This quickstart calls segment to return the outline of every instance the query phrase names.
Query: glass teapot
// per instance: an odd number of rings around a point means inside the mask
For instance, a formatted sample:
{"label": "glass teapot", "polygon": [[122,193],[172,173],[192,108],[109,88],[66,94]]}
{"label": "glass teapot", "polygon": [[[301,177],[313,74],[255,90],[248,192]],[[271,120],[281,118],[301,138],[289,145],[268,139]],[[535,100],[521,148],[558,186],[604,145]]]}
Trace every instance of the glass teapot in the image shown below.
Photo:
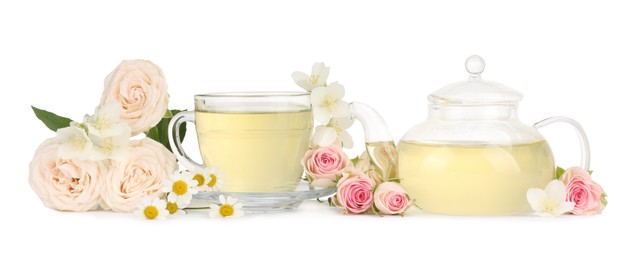
{"label": "glass teapot", "polygon": [[465,66],[470,75],[467,80],[451,84],[432,93],[429,97],[429,115],[427,120],[411,128],[399,142],[396,150],[391,136],[382,119],[375,111],[365,105],[357,103],[351,103],[351,114],[363,124],[365,131],[366,147],[371,162],[380,176],[388,179],[399,178],[411,197],[422,210],[433,213],[463,215],[507,215],[527,212],[529,208],[526,197],[527,190],[532,187],[543,188],[555,175],[555,163],[551,148],[537,129],[556,122],[563,122],[572,125],[578,133],[581,149],[581,168],[589,169],[589,147],[586,135],[580,124],[568,117],[551,117],[530,126],[519,121],[517,114],[518,103],[522,100],[522,94],[499,83],[484,80],[480,77],[486,65],[480,56],[471,56],[466,61]]}

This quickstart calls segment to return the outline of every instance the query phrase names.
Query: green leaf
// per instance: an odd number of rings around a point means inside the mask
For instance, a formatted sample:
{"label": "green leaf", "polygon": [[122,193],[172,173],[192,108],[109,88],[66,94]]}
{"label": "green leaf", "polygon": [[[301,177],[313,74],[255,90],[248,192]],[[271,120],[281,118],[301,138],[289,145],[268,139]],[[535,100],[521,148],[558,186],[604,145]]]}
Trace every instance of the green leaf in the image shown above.
{"label": "green leaf", "polygon": [[593,171],[594,170],[588,170],[589,175],[592,175]]}
{"label": "green leaf", "polygon": [[608,200],[606,199],[607,195],[606,193],[602,193],[601,196],[600,200],[602,204],[606,207],[608,203]]}
{"label": "green leaf", "polygon": [[165,115],[164,114],[163,118],[172,118],[173,116],[172,111],[168,109],[167,108]]}
{"label": "green leaf", "polygon": [[[170,146],[168,135],[168,127],[173,115],[175,115],[185,110],[168,110],[164,116],[157,125],[150,129],[146,134],[147,137],[152,139],[164,145],[168,150],[172,151],[171,144]],[[181,142],[183,141],[186,133],[186,123],[182,123],[179,130],[180,132],[180,136]]]}
{"label": "green leaf", "polygon": [[359,156],[354,157],[356,158],[351,159],[351,161],[355,166],[357,164],[359,160]]}
{"label": "green leaf", "polygon": [[565,172],[565,169],[561,168],[562,167],[557,166],[556,173],[556,178],[557,180],[560,179]]}
{"label": "green leaf", "polygon": [[391,178],[393,179],[389,179],[388,182],[392,182],[401,183],[401,179],[399,178]]}
{"label": "green leaf", "polygon": [[57,115],[51,112],[45,110],[39,109],[33,106],[31,106],[37,118],[43,122],[49,129],[56,132],[57,130],[61,128],[68,127],[72,121],[71,119]]}

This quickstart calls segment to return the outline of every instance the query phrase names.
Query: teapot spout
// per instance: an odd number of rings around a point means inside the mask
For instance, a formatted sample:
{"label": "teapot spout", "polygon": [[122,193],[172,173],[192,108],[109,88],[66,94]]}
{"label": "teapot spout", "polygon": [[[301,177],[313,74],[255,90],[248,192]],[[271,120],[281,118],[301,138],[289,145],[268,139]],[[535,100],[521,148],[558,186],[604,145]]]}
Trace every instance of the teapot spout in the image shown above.
{"label": "teapot spout", "polygon": [[373,108],[361,103],[354,102],[350,104],[350,117],[355,118],[362,124],[364,132],[366,150],[365,155],[359,160],[369,160],[369,167],[365,167],[368,169],[360,169],[367,173],[373,179],[378,182],[383,181],[397,180],[397,161],[398,157],[394,141],[384,120]]}

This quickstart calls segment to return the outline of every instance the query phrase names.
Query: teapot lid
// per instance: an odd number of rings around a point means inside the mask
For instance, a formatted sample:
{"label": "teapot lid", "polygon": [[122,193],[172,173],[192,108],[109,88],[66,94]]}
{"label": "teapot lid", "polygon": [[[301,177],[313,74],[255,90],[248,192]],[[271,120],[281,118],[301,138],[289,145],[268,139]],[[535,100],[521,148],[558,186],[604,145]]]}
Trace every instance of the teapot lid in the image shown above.
{"label": "teapot lid", "polygon": [[480,75],[484,71],[485,65],[484,59],[477,55],[473,55],[468,57],[465,63],[466,69],[470,74],[468,79],[448,85],[430,94],[428,98],[431,104],[452,105],[472,105],[495,104],[516,104],[523,99],[523,95],[519,92],[502,84],[495,82],[483,80]]}

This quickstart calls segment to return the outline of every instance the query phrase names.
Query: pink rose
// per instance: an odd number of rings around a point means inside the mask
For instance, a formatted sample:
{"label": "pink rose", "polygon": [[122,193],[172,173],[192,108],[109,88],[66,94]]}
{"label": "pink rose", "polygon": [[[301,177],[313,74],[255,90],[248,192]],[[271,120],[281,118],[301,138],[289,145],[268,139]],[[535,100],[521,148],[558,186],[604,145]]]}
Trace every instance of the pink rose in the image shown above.
{"label": "pink rose", "polygon": [[604,208],[601,198],[604,192],[601,186],[594,182],[591,178],[590,174],[585,170],[578,167],[573,167],[568,169],[567,169],[561,178],[566,187],[566,201],[575,203],[575,207],[571,212],[577,215],[582,215],[597,214],[601,213]]}
{"label": "pink rose", "polygon": [[130,212],[135,210],[138,203],[146,196],[159,196],[161,193],[162,183],[168,175],[176,171],[178,167],[175,156],[161,144],[149,138],[131,141],[129,145],[129,157],[127,161],[111,161],[108,172],[104,180],[105,184],[102,193],[102,203],[103,208],[110,208],[115,211],[120,212]]}
{"label": "pink rose", "polygon": [[119,64],[119,66],[108,75],[105,80],[105,87],[101,99],[101,106],[114,101],[122,105],[121,121],[129,125],[131,128],[133,136],[147,131],[158,123],[166,113],[168,102],[167,84],[165,81],[162,70],[152,62],[144,60],[125,60]]}
{"label": "pink rose", "polygon": [[331,187],[335,185],[333,181],[337,180],[337,176],[343,173],[346,169],[346,168],[352,164],[347,155],[343,151],[341,147],[337,145],[333,145],[325,147],[320,147],[306,152],[301,162],[305,171],[313,181],[311,185],[319,187]]}
{"label": "pink rose", "polygon": [[356,169],[350,169],[348,172],[344,173],[342,178],[338,181],[337,186],[336,205],[345,209],[349,213],[359,214],[364,212],[371,208],[373,201],[373,197],[372,190],[375,185],[374,181],[370,179],[367,175]]}
{"label": "pink rose", "polygon": [[48,139],[39,146],[30,164],[29,175],[29,182],[31,187],[47,207],[59,210],[68,211],[86,211],[96,209],[98,205],[99,196],[101,189],[101,174],[104,170],[104,164],[94,161],[74,159],[66,160],[62,159],[58,156],[58,152],[60,145],[55,139]]}
{"label": "pink rose", "polygon": [[407,194],[403,187],[399,183],[393,182],[385,182],[378,185],[374,193],[374,203],[376,207],[381,213],[390,215],[403,213],[407,209],[410,204]]}

